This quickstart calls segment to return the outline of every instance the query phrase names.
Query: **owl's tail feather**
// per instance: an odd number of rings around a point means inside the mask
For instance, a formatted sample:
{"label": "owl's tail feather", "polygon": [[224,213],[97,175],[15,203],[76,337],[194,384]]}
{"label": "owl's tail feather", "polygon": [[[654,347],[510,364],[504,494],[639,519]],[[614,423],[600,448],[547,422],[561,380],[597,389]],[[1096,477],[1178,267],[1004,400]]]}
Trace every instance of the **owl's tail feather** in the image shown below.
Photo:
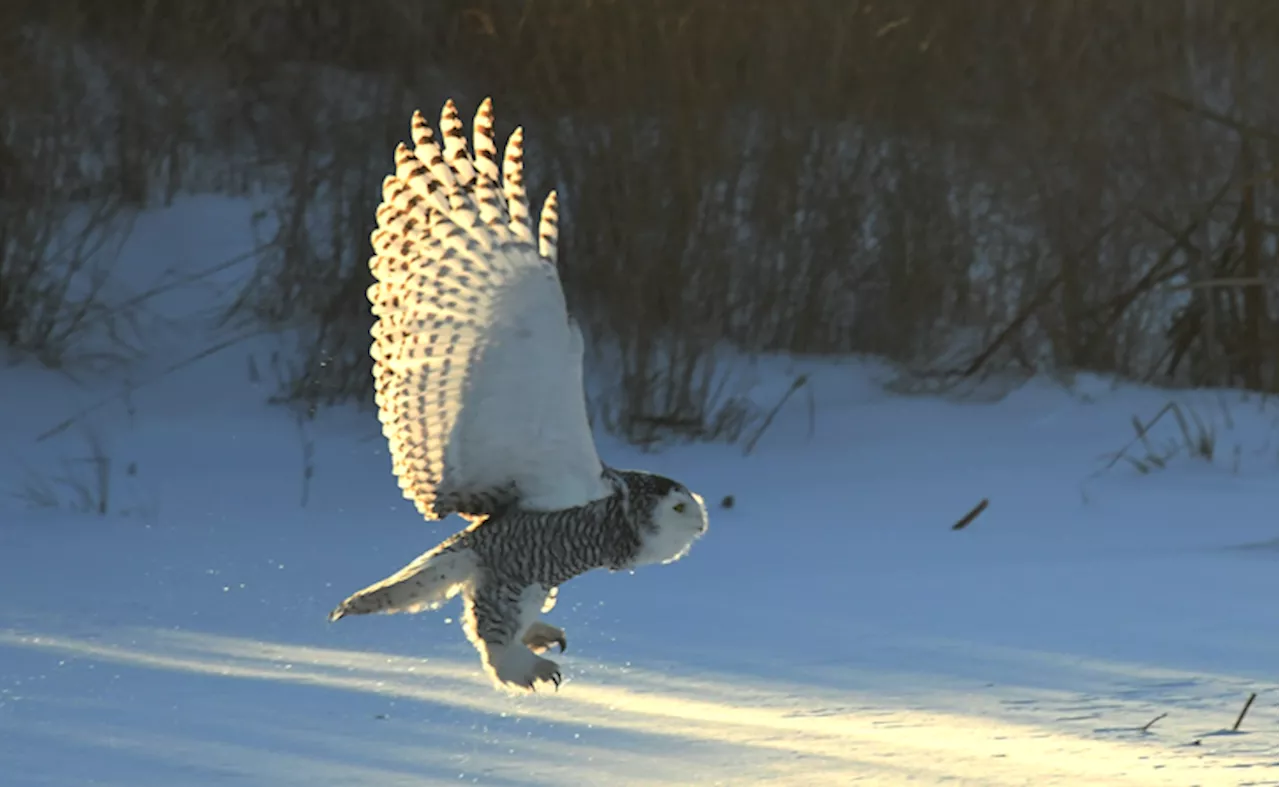
{"label": "owl's tail feather", "polygon": [[465,548],[437,549],[424,554],[395,574],[350,596],[330,613],[329,620],[335,621],[349,615],[404,612],[413,613],[437,608],[464,589],[473,580],[478,564],[475,553]]}

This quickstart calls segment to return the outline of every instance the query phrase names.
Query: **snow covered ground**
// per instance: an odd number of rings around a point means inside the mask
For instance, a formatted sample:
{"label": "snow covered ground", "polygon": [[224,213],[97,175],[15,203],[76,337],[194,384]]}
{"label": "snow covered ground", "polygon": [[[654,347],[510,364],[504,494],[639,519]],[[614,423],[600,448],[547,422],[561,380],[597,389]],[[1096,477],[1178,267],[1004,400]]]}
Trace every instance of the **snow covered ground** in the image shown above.
{"label": "snow covered ground", "polygon": [[[606,462],[661,471],[702,492],[712,506],[712,530],[684,561],[627,575],[591,574],[565,585],[550,620],[568,631],[561,691],[513,699],[490,688],[449,607],[438,613],[325,622],[334,603],[438,542],[455,525],[425,525],[398,492],[372,415],[338,408],[300,426],[286,409],[269,406],[271,339],[249,339],[164,375],[166,364],[217,344],[204,310],[246,273],[235,266],[150,302],[154,362],[109,379],[80,380],[24,362],[0,367],[0,729],[0,786],[171,785],[700,784],[1244,785],[1277,783],[1277,403],[1233,392],[1166,392],[1084,378],[1071,388],[1036,380],[991,403],[885,393],[887,370],[871,362],[773,362],[764,372],[808,371],[815,407],[796,396],[750,456],[727,446],[697,445],[644,454],[600,436]],[[118,267],[125,279],[204,269],[250,248],[247,205],[202,197],[142,217]],[[1144,474],[1126,460],[1102,469],[1133,436],[1132,418],[1151,419],[1170,399],[1200,416],[1217,438],[1212,462],[1178,452]],[[1169,414],[1150,438],[1157,454],[1183,439]],[[949,526],[983,497],[991,506],[963,531]],[[1259,694],[1238,732],[1229,731],[1249,693]],[[51,437],[38,436],[92,405],[99,405]]]}

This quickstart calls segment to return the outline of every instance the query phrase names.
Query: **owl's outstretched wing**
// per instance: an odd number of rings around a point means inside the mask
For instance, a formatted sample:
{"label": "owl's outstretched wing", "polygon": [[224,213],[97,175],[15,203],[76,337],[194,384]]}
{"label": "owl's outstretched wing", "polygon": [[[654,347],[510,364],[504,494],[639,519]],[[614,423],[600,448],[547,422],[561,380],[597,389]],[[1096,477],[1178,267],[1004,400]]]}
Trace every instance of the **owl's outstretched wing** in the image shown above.
{"label": "owl's outstretched wing", "polygon": [[385,178],[370,266],[377,281],[367,292],[377,321],[372,330],[376,401],[400,487],[428,520],[456,512],[476,518],[511,504],[534,510],[553,510],[581,505],[609,494],[587,419],[582,376],[583,339],[569,317],[556,267],[557,205],[554,191],[545,200],[535,241],[523,181],[522,132],[518,129],[509,137],[499,174],[491,103],[487,98],[474,117],[475,158],[471,157],[453,101],[446,102],[439,120],[443,149],[420,112],[413,113],[412,148],[397,146],[395,175]]}

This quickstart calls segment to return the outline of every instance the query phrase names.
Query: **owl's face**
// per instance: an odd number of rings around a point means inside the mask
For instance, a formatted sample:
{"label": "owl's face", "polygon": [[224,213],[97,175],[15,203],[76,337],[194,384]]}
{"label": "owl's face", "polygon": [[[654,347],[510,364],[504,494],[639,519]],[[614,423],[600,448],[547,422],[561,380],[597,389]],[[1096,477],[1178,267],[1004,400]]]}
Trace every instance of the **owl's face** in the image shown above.
{"label": "owl's face", "polygon": [[707,511],[701,497],[679,484],[673,482],[663,495],[656,496],[649,516],[641,527],[641,546],[635,565],[673,562],[687,554],[694,541],[706,532],[708,525]]}

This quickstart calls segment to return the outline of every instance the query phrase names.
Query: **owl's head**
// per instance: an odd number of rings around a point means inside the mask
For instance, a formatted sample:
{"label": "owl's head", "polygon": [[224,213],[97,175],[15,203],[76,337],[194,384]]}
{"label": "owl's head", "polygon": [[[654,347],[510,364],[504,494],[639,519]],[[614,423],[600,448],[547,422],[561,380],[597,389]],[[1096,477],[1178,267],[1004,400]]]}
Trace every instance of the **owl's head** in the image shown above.
{"label": "owl's head", "polygon": [[687,554],[694,541],[706,532],[708,525],[707,512],[702,498],[677,482],[660,476],[651,476],[646,480],[645,491],[639,501],[641,506],[648,506],[648,511],[641,513],[639,525],[641,544],[634,565],[674,562]]}

